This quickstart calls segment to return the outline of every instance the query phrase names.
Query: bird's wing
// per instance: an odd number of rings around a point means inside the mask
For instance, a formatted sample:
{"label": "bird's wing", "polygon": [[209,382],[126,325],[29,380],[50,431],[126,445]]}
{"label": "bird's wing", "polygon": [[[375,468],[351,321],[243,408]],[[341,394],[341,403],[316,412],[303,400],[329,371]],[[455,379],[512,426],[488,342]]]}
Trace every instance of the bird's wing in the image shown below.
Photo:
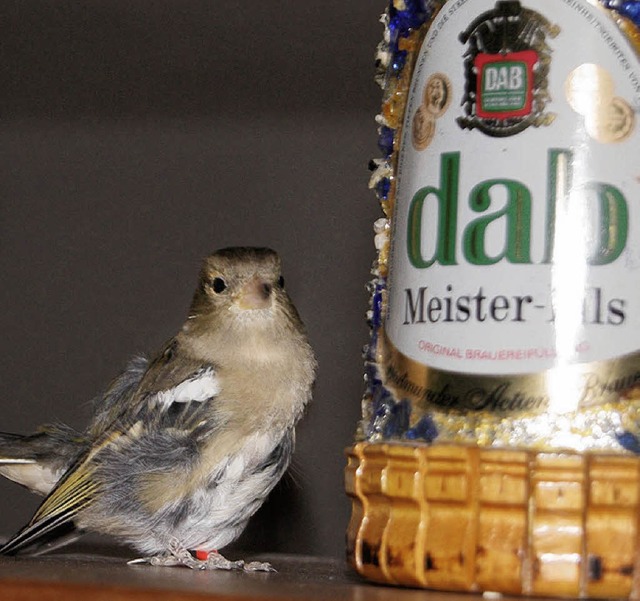
{"label": "bird's wing", "polygon": [[194,419],[202,418],[201,413],[206,412],[210,403],[204,403],[215,398],[222,391],[215,366],[201,361],[189,355],[179,348],[177,339],[172,339],[151,363],[140,383],[138,398],[135,402],[136,410],[126,412],[135,416],[135,421],[142,421],[147,427],[160,429],[164,427],[187,429],[194,425]]}
{"label": "bird's wing", "polygon": [[58,531],[66,530],[77,514],[90,505],[100,493],[100,480],[96,478],[97,458],[104,449],[120,446],[124,447],[150,430],[157,430],[167,427],[185,429],[201,418],[199,414],[206,403],[217,395],[220,389],[214,367],[181,357],[179,363],[161,354],[150,365],[134,390],[129,390],[128,403],[118,402],[119,412],[108,425],[100,425],[98,437],[84,454],[72,465],[45,499],[27,526],[0,548],[0,554],[14,554],[24,548],[55,537]]}

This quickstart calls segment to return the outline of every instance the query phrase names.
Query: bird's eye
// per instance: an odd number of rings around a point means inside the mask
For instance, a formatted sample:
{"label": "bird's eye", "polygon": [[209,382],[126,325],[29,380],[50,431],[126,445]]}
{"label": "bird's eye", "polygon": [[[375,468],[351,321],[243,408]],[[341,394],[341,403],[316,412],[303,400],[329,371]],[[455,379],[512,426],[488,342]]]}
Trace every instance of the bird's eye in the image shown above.
{"label": "bird's eye", "polygon": [[283,277],[284,276],[280,276],[277,283],[280,288],[284,288],[285,282],[285,281]]}
{"label": "bird's eye", "polygon": [[219,277],[215,277],[211,282],[211,286],[214,292],[219,294],[223,292],[227,287],[227,285],[224,279]]}

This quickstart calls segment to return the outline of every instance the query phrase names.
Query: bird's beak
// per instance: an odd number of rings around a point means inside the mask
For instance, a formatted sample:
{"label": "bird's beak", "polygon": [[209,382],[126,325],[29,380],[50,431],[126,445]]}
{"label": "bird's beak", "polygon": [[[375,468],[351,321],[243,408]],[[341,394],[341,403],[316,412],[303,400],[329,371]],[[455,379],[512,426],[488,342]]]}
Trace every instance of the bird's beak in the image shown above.
{"label": "bird's beak", "polygon": [[245,310],[265,309],[270,307],[272,303],[272,297],[271,295],[273,287],[271,283],[265,281],[256,275],[245,284],[240,290],[236,304],[240,309]]}

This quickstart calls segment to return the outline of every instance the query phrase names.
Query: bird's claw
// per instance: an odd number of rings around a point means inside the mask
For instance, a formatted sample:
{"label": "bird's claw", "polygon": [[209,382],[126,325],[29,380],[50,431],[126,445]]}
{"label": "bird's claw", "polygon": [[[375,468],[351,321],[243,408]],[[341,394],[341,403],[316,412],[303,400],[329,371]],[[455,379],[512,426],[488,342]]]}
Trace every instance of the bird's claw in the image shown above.
{"label": "bird's claw", "polygon": [[266,562],[248,562],[250,563],[245,563],[243,567],[244,571],[249,572],[275,572],[277,571],[270,563]]}
{"label": "bird's claw", "polygon": [[217,552],[210,552],[207,559],[200,559],[196,558],[185,548],[176,542],[172,542],[169,546],[168,553],[160,555],[140,558],[129,561],[128,565],[148,564],[148,565],[165,567],[176,566],[184,566],[196,570],[242,570],[246,572],[273,572],[277,571],[267,562],[252,562],[246,563],[242,560],[230,561]]}
{"label": "bird's claw", "polygon": [[176,558],[170,555],[159,555],[157,556],[153,556],[138,558],[128,561],[126,565],[133,565],[146,564],[154,566],[162,566],[167,567],[180,565],[184,565],[184,563]]}

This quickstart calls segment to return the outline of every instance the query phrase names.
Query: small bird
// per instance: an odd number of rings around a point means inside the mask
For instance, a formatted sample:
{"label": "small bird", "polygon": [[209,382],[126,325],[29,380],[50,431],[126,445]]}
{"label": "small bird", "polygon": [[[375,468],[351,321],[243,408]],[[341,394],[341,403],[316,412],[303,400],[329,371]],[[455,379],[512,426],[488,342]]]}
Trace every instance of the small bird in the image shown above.
{"label": "small bird", "polygon": [[45,426],[31,435],[0,434],[0,474],[46,497],[29,523],[0,548],[1,554],[56,548],[89,531],[110,535],[134,547],[144,556],[131,562],[165,566],[182,565],[195,569],[273,570],[269,563],[229,561],[217,551],[235,540],[286,470],[294,448],[294,428],[311,396],[317,363],[297,311],[284,288],[279,256],[271,249],[238,247],[219,250],[205,259],[187,319],[179,332],[151,359],[136,357],[96,401],[92,421],[83,434],[61,425]]}

